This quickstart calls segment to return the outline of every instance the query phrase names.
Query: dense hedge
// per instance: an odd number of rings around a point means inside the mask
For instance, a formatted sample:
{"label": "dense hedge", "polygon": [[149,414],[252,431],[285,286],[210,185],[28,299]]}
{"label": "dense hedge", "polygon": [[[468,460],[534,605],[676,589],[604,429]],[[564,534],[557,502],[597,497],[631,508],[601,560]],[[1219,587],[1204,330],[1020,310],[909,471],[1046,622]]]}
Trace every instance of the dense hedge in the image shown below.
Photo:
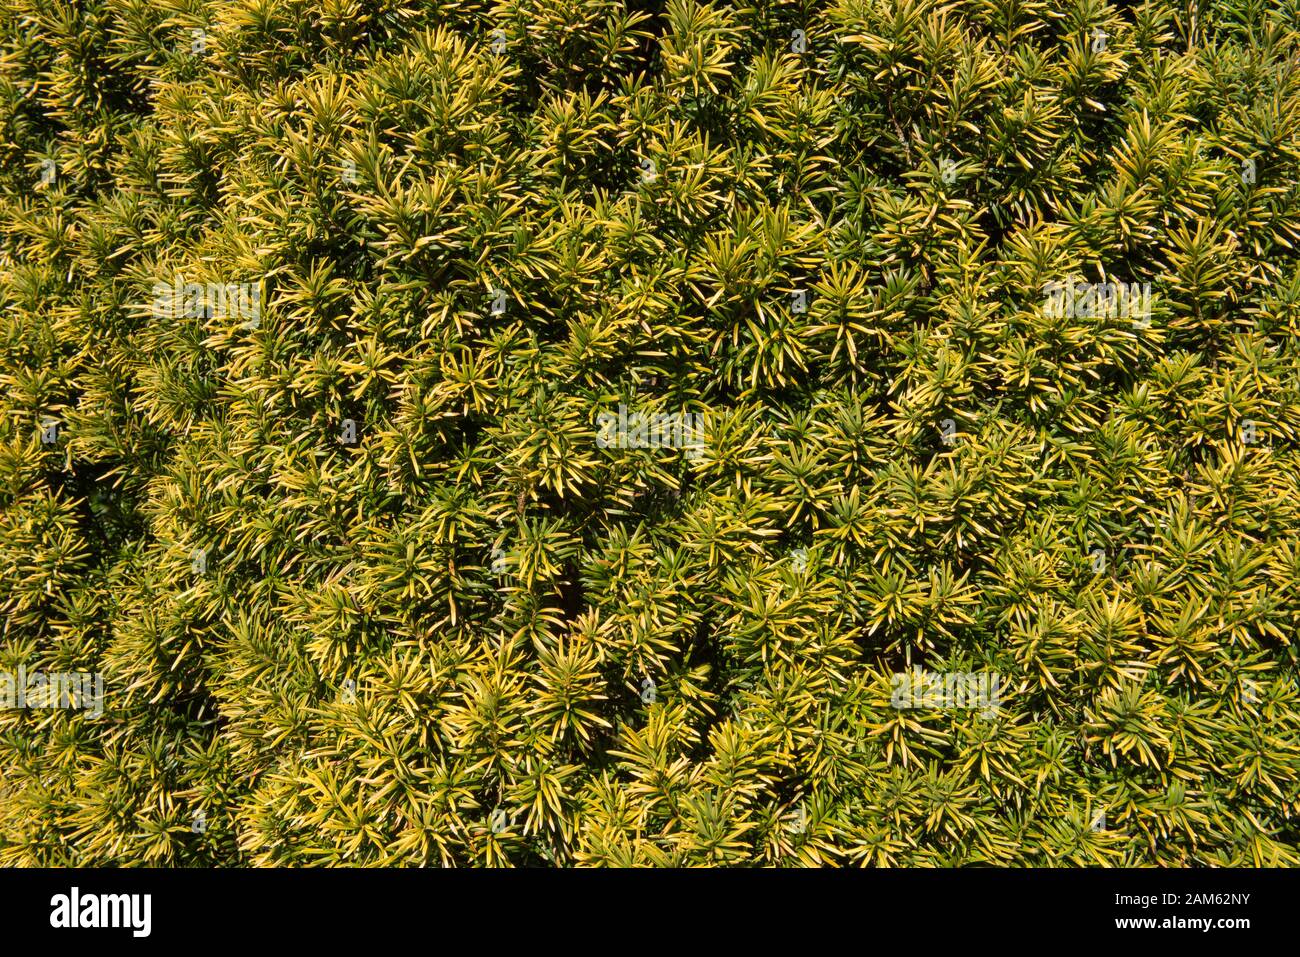
{"label": "dense hedge", "polygon": [[[1300,0],[841,0],[744,6],[681,0],[635,8],[604,0],[85,0],[6,0],[1,11],[0,671],[102,673],[105,710],[0,710],[0,864],[1017,864],[1300,865],[1300,541]],[[1000,706],[896,708],[897,673],[997,675]],[[598,440],[598,417],[623,413],[702,416],[698,448],[630,447]],[[1058,307],[1053,282],[1149,287],[1150,312]]]}

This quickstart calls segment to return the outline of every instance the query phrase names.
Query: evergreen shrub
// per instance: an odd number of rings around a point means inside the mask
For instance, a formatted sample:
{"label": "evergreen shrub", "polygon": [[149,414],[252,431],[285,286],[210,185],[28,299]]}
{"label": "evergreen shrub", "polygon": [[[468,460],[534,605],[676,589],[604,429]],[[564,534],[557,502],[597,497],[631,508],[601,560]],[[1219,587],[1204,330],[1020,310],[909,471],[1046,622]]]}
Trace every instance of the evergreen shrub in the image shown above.
{"label": "evergreen shrub", "polygon": [[0,673],[100,675],[103,706],[0,709],[0,865],[1300,865],[1300,586],[1300,0],[822,0],[627,4],[598,0],[9,0],[0,11]]}

